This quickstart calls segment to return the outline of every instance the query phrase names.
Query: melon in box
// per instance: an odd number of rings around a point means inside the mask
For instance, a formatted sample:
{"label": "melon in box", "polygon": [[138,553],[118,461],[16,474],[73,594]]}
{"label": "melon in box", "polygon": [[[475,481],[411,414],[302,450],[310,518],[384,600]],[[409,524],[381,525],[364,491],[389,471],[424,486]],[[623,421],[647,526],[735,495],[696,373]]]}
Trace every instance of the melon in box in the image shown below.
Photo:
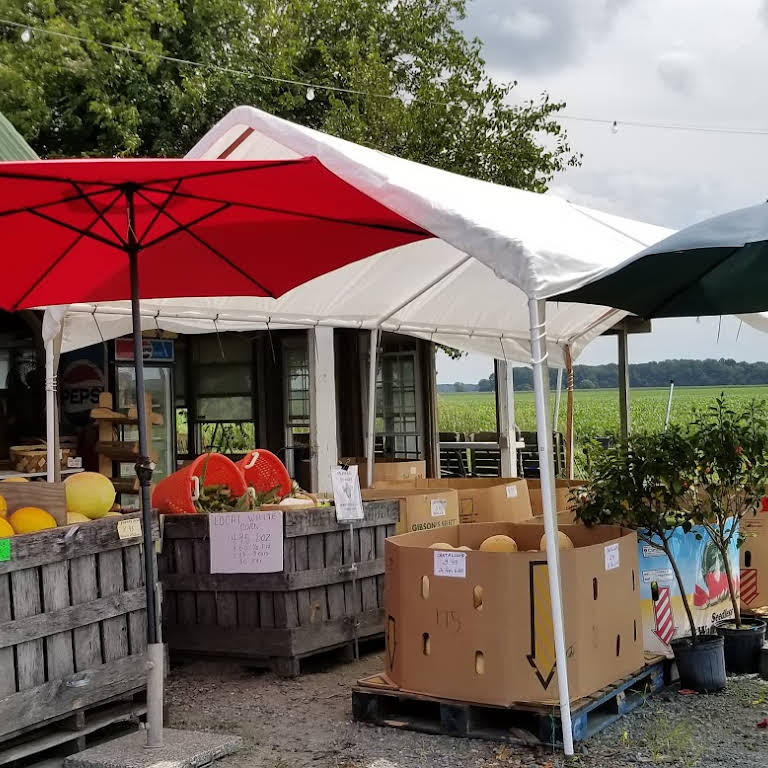
{"label": "melon in box", "polygon": [[69,476],[65,481],[67,512],[71,514],[79,514],[91,519],[96,519],[106,516],[114,505],[116,494],[113,484],[106,476],[92,472],[84,472]]}
{"label": "melon in box", "polygon": [[[403,690],[462,701],[504,706],[522,702],[554,705],[559,699],[555,662],[546,554],[538,550],[544,528],[534,524],[476,523],[392,537],[386,541],[387,617],[387,669],[390,679]],[[639,595],[637,539],[635,532],[615,526],[567,526],[563,528],[575,547],[560,552],[570,695],[574,699],[584,697],[641,668],[644,664]],[[517,552],[477,551],[484,540],[497,535],[509,536],[516,542]],[[440,541],[457,547],[470,547],[472,551],[437,550],[429,548]]]}

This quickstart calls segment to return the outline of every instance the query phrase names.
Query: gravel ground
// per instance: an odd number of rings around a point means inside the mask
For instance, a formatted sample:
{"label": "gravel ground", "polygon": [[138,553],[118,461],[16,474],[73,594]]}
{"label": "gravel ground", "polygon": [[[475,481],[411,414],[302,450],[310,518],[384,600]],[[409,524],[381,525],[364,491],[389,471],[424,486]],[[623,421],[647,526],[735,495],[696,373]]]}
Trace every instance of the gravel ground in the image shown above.
{"label": "gravel ground", "polygon": [[[360,678],[384,669],[383,653],[365,655],[359,662],[319,667],[292,681],[234,664],[199,661],[173,670],[167,690],[169,726],[228,732],[244,737],[245,750],[217,764],[219,768],[465,768],[557,768],[564,763],[551,749],[529,748],[382,728],[351,722],[350,685]],[[753,677],[731,678],[726,693],[709,696],[684,696],[674,691],[664,691],[587,743],[573,763],[586,768],[637,768],[638,764],[709,768],[732,765],[736,768],[765,768],[768,764],[768,730],[756,726],[768,713],[768,683]]]}

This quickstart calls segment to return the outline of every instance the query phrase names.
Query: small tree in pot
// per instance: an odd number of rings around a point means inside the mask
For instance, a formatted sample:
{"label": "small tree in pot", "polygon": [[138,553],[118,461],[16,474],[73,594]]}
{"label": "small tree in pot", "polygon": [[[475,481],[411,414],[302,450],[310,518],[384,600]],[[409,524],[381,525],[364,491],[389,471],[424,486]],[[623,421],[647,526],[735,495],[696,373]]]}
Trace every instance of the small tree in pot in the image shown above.
{"label": "small tree in pot", "polygon": [[738,591],[729,556],[734,540],[739,546],[743,541],[740,524],[744,517],[758,513],[768,480],[768,423],[763,406],[754,401],[743,410],[735,411],[722,394],[711,406],[697,416],[693,423],[690,440],[695,456],[693,479],[696,493],[691,497],[693,518],[702,526],[718,551],[724,567],[734,618],[716,625],[718,632],[725,637],[726,668],[733,672],[758,672],[760,651],[765,637],[765,623],[755,619],[742,619]]}
{"label": "small tree in pot", "polygon": [[718,690],[726,685],[722,638],[714,636],[703,637],[698,634],[681,574],[671,545],[672,537],[681,529],[688,534],[692,527],[689,510],[696,506],[692,470],[695,466],[695,456],[692,444],[679,429],[674,427],[663,433],[632,435],[627,442],[599,451],[590,461],[590,476],[585,485],[574,492],[573,500],[576,517],[586,525],[619,524],[636,530],[639,540],[662,550],[669,559],[680,593],[689,624],[690,636],[673,641],[672,645],[684,687],[700,690]]}

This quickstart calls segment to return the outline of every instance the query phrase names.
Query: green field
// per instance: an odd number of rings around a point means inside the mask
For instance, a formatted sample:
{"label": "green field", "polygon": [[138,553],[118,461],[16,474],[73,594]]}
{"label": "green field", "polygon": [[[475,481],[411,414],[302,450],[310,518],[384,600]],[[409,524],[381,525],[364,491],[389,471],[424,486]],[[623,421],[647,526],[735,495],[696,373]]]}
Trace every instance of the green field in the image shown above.
{"label": "green field", "polygon": [[[440,431],[461,432],[468,434],[484,431],[496,432],[496,417],[495,398],[492,393],[439,394],[438,405]],[[574,424],[576,441],[581,442],[595,436],[616,435],[619,430],[618,389],[598,390],[577,390],[574,394]],[[706,405],[724,390],[732,402],[745,404],[753,398],[768,399],[768,386],[762,387],[675,387],[671,420],[680,423],[688,423],[696,409]],[[632,389],[630,396],[632,429],[640,431],[660,430],[663,426],[668,396],[668,388]],[[517,392],[515,396],[516,423],[522,431],[536,430],[533,392]],[[559,424],[560,431],[565,432],[565,416],[566,392],[562,394]]]}

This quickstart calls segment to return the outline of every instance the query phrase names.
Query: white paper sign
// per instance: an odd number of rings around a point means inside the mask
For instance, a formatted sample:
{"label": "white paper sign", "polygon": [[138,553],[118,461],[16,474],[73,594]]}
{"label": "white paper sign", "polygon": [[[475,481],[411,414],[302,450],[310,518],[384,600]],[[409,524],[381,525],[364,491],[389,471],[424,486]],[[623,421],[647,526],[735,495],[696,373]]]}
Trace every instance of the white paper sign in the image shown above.
{"label": "white paper sign", "polygon": [[516,485],[511,484],[506,486],[506,497],[509,499],[517,498],[518,494],[518,490]]}
{"label": "white paper sign", "polygon": [[466,552],[462,552],[439,550],[434,550],[434,576],[440,576],[458,578],[466,578]]}
{"label": "white paper sign", "polygon": [[120,540],[140,537],[142,536],[142,531],[141,520],[138,518],[131,518],[117,521],[117,532]]}
{"label": "white paper sign", "polygon": [[655,570],[643,571],[642,576],[643,583],[660,582],[671,582],[674,578],[674,574],[672,569],[653,569]]}
{"label": "white paper sign", "polygon": [[642,548],[643,557],[666,557],[666,553],[661,549],[657,547],[650,545],[644,545]]}
{"label": "white paper sign", "polygon": [[279,510],[264,511],[225,513],[214,513],[209,515],[209,525],[211,573],[267,573],[283,571],[283,513]]}
{"label": "white paper sign", "polygon": [[337,521],[344,522],[362,520],[364,516],[358,471],[358,467],[354,464],[346,468],[339,466],[331,469],[331,476]]}
{"label": "white paper sign", "polygon": [[447,512],[447,499],[432,499],[430,503],[432,517],[444,517]]}
{"label": "white paper sign", "polygon": [[604,548],[605,556],[605,571],[616,569],[620,567],[620,559],[619,544],[615,543],[607,546]]}

